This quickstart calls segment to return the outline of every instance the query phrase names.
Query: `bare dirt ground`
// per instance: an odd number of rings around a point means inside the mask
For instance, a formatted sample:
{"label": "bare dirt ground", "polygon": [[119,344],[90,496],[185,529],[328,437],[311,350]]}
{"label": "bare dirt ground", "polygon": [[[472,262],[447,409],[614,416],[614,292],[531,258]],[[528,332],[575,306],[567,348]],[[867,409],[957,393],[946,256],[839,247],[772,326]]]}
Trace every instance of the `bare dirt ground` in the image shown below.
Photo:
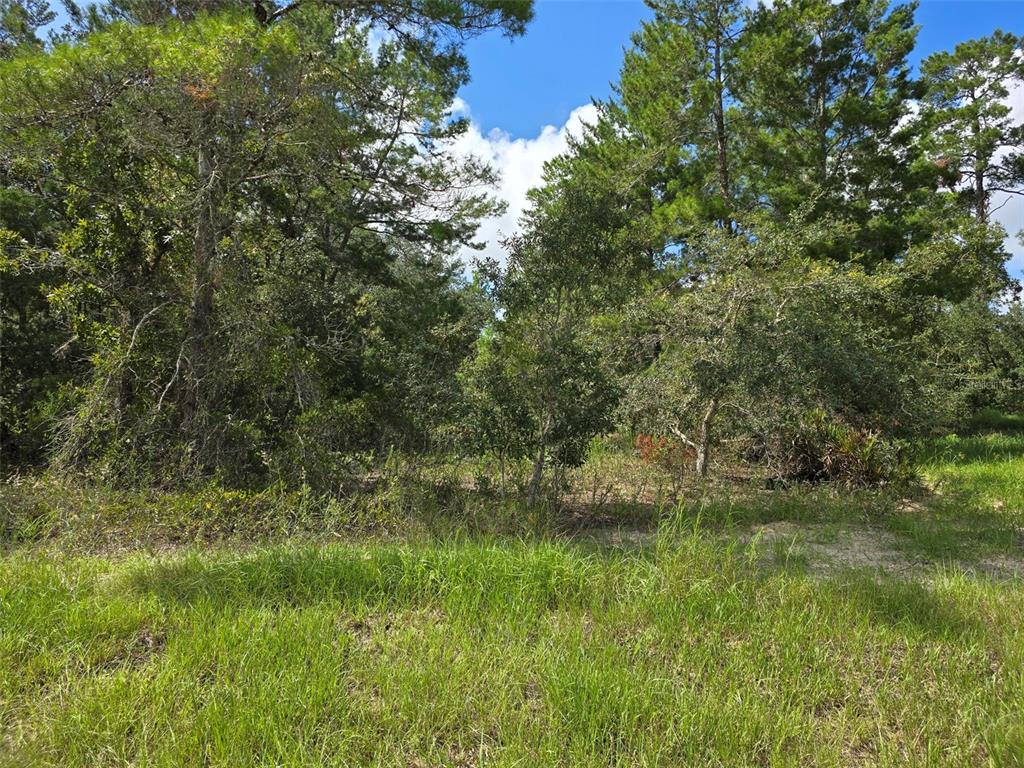
{"label": "bare dirt ground", "polygon": [[753,527],[747,539],[750,544],[781,560],[796,556],[805,559],[809,570],[817,572],[827,573],[839,570],[867,568],[890,573],[901,573],[926,564],[916,562],[900,551],[895,537],[887,532],[867,527],[840,527],[780,521]]}
{"label": "bare dirt ground", "polygon": [[[725,540],[734,540],[743,548],[753,548],[759,562],[767,566],[800,563],[813,575],[825,577],[851,570],[867,570],[890,576],[918,579],[931,573],[952,568],[980,576],[1002,579],[1024,579],[1024,556],[1002,555],[955,562],[941,562],[914,555],[901,547],[898,536],[882,529],[865,525],[800,523],[788,521],[779,521],[752,526],[748,529],[724,535]],[[655,546],[656,534],[653,530],[622,528],[590,533],[594,540],[604,545],[626,548]]]}

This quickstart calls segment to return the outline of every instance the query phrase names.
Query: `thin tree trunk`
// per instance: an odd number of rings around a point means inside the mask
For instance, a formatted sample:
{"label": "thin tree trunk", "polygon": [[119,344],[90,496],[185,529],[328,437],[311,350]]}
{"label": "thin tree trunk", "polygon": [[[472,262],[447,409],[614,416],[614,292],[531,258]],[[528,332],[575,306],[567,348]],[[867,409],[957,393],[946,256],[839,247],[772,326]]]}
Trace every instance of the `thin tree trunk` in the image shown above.
{"label": "thin tree trunk", "polygon": [[730,205],[730,212],[728,216],[723,217],[721,224],[727,231],[732,232],[733,226],[731,215],[731,187],[728,160],[727,135],[724,117],[724,93],[725,87],[722,60],[722,32],[720,20],[716,20],[714,59],[715,94],[714,117],[717,152],[717,161],[719,181],[722,196]]}
{"label": "thin tree trunk", "polygon": [[546,434],[541,440],[537,455],[535,459],[531,479],[528,488],[528,504],[532,507],[535,503],[539,493],[546,461]]}
{"label": "thin tree trunk", "polygon": [[539,444],[528,489],[528,505],[533,506],[537,499],[543,479],[546,462],[547,437],[550,432],[552,420],[550,414],[545,414],[542,423],[541,431],[539,437]]}
{"label": "thin tree trunk", "polygon": [[[974,186],[975,210],[977,220],[981,223],[987,223],[988,217],[987,192],[985,186],[985,172],[987,164],[986,160],[982,158],[979,150],[982,127],[976,111],[973,121],[974,147],[975,151]],[[972,104],[976,104],[977,98],[973,89],[971,95]]]}
{"label": "thin tree trunk", "polygon": [[984,184],[984,175],[980,172],[976,172],[975,191],[975,198],[976,218],[982,223],[987,223],[988,216],[987,205],[987,196]]}
{"label": "thin tree trunk", "polygon": [[134,333],[138,332],[140,323],[136,318],[136,313],[130,309],[126,310],[127,318],[127,323],[126,327],[134,329],[132,341],[124,352],[120,364],[120,372],[114,406],[117,419],[119,422],[124,412],[131,404],[134,398],[134,393],[130,362],[130,356],[134,342]]}
{"label": "thin tree trunk", "polygon": [[208,348],[214,305],[214,265],[216,245],[216,237],[214,219],[214,188],[215,182],[213,166],[207,147],[200,146],[197,161],[198,188],[196,200],[196,223],[193,244],[193,288],[188,323],[189,366],[192,376],[187,388],[185,415],[186,419],[196,420],[201,400],[199,391],[207,372],[209,355]]}
{"label": "thin tree trunk", "polygon": [[719,404],[717,397],[713,397],[710,402],[702,420],[696,446],[696,472],[702,477],[706,477],[708,468],[712,426]]}

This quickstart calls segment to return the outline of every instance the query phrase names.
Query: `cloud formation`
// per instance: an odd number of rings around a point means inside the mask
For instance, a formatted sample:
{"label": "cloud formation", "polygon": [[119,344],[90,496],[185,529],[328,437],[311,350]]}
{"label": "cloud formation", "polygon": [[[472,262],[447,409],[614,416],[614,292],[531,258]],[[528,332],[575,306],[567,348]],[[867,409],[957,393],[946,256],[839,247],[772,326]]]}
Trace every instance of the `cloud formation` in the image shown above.
{"label": "cloud formation", "polygon": [[[506,132],[496,129],[484,134],[472,120],[469,129],[454,143],[453,150],[457,156],[473,155],[485,161],[499,172],[500,180],[495,195],[508,203],[508,207],[504,215],[484,220],[475,240],[487,243],[482,251],[464,249],[460,255],[465,264],[484,256],[504,261],[504,254],[500,245],[501,239],[518,232],[518,222],[528,203],[527,192],[542,182],[544,163],[566,150],[569,135],[579,136],[585,123],[596,122],[597,110],[591,103],[573,110],[564,124],[559,127],[551,125],[544,126],[535,137],[514,139]],[[457,99],[452,108],[454,114],[472,117],[469,107],[461,99]]]}
{"label": "cloud formation", "polygon": [[[1008,233],[1006,244],[1007,248],[1013,256],[1009,265],[1010,273],[1017,277],[1024,277],[1024,246],[1018,238],[1018,234],[1024,229],[1024,196],[1018,195],[1005,195],[1005,203],[1001,200],[995,200],[995,206],[1002,206],[995,212],[994,217],[1001,223]],[[1011,116],[1015,124],[1024,124],[1024,85],[1017,84],[1011,88],[1008,100],[1012,110]]]}

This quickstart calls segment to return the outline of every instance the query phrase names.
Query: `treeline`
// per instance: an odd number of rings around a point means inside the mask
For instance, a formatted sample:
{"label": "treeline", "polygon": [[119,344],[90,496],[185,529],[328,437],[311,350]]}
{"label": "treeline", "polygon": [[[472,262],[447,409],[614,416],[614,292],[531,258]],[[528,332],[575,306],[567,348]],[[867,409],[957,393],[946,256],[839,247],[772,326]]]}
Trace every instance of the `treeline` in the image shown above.
{"label": "treeline", "polygon": [[503,264],[480,263],[469,281],[453,255],[500,206],[488,193],[492,170],[452,154],[451,141],[467,128],[449,109],[468,74],[461,41],[485,30],[522,34],[532,7],[518,0],[247,3],[117,0],[70,11],[68,24],[53,32],[53,12],[36,0],[1,0],[0,19],[0,247],[3,284],[2,451],[5,471],[44,466],[118,483],[177,485],[204,478],[246,488],[274,483],[332,489],[390,451],[488,456],[528,470],[530,496],[585,459],[593,437],[615,431],[670,445],[701,475],[723,454],[785,477],[883,482],[899,472],[898,438],[962,426],[982,408],[1024,411],[1024,315],[995,212],[1008,196],[1024,193],[1024,126],[1013,122],[1008,93],[1024,86],[1022,39],[1003,31],[928,57],[915,77],[907,60],[915,43],[914,7],[875,0],[789,0],[751,8],[743,0],[659,0],[627,52],[613,98],[598,104],[599,119],[550,166]]}

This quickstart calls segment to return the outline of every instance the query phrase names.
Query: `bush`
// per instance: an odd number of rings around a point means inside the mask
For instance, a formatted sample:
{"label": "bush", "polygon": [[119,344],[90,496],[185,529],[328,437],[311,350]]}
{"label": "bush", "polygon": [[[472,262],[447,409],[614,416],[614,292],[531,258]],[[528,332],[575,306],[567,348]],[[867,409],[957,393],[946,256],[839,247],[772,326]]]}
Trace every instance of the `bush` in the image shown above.
{"label": "bush", "polygon": [[662,436],[638,433],[635,439],[634,446],[639,457],[644,463],[654,465],[677,474],[682,474],[692,463],[696,453],[692,448],[678,441]]}
{"label": "bush", "polygon": [[876,432],[850,426],[839,421],[820,410],[814,410],[805,415],[796,427],[787,434],[780,452],[782,476],[789,479],[813,482],[832,481],[852,487],[874,486],[901,483],[911,480],[913,475],[904,445],[899,441],[886,439]]}

